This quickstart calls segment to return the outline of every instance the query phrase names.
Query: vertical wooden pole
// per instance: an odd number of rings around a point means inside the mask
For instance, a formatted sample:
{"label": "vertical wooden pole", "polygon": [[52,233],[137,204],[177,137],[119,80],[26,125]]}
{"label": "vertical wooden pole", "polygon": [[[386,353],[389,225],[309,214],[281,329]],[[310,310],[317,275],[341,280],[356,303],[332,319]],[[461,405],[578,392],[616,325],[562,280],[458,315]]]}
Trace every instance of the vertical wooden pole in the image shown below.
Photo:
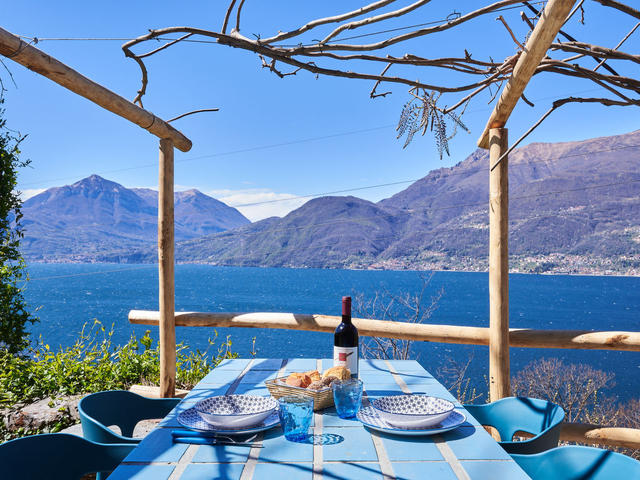
{"label": "vertical wooden pole", "polygon": [[[508,160],[506,156],[490,173],[490,203],[489,207],[490,227],[489,262],[490,329],[490,401],[495,401],[510,395],[509,323],[508,252],[508,207],[509,201],[508,178]],[[508,147],[508,131],[504,128],[491,128],[489,134],[490,168],[494,166],[498,160]]]}
{"label": "vertical wooden pole", "polygon": [[159,295],[159,310],[160,314],[159,329],[160,355],[160,397],[171,397],[175,396],[176,360],[175,311],[174,246],[174,149],[172,141],[168,139],[160,139],[159,166],[158,226]]}

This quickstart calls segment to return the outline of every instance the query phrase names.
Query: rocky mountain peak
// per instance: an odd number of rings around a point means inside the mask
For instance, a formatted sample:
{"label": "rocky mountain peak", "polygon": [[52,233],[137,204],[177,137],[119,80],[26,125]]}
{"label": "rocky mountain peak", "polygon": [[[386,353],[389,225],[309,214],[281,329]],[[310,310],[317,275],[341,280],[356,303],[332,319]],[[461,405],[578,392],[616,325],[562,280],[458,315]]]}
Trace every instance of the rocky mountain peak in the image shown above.
{"label": "rocky mountain peak", "polygon": [[[95,174],[67,186],[51,188],[27,200],[23,206],[25,233],[23,249],[26,258],[59,260],[79,258],[90,252],[106,252],[140,248],[157,242],[157,192],[150,189],[130,189]],[[186,192],[176,192],[175,223],[175,236],[178,241],[235,228],[250,223],[239,211],[192,188]]]}

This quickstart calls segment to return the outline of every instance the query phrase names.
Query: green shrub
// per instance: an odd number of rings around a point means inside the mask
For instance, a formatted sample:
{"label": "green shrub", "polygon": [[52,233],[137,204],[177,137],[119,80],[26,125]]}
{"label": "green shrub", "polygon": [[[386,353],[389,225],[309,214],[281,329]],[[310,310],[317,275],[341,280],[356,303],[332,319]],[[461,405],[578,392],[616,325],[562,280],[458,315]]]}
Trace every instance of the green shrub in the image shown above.
{"label": "green shrub", "polygon": [[27,324],[37,321],[28,310],[23,295],[23,285],[27,278],[26,267],[19,250],[20,241],[23,237],[22,217],[20,193],[16,190],[17,184],[18,169],[27,166],[30,162],[19,159],[19,145],[23,138],[18,138],[5,124],[2,91],[0,86],[0,347],[14,353],[19,352],[28,346],[28,337]]}
{"label": "green shrub", "polygon": [[[97,319],[90,328],[84,327],[73,345],[54,351],[40,338],[37,344],[28,350],[28,355],[15,355],[4,349],[0,349],[0,405],[9,406],[19,403],[26,403],[50,396],[82,394],[105,390],[126,389],[135,384],[159,384],[159,346],[154,346],[148,330],[139,340],[134,334],[124,346],[113,345],[113,327],[108,332]],[[230,350],[232,343],[228,337],[216,347],[217,332],[215,337],[209,340],[209,346],[206,351],[192,351],[184,344],[177,345],[177,368],[176,387],[190,389],[223,359],[238,357]]]}

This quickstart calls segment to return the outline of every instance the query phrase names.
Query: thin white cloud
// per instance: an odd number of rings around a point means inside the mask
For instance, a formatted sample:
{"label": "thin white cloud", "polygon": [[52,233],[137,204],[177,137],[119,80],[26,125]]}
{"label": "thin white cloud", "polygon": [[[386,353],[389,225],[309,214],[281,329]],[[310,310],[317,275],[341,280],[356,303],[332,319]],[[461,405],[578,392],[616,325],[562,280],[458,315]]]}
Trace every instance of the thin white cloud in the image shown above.
{"label": "thin white cloud", "polygon": [[40,189],[24,189],[19,192],[21,193],[20,197],[22,201],[25,201],[30,198],[45,191],[47,189],[42,188]]}
{"label": "thin white cloud", "polygon": [[235,190],[225,189],[223,190],[214,190],[203,192],[225,203],[230,206],[237,208],[240,212],[253,222],[266,218],[274,216],[282,217],[304,204],[308,199],[296,198],[295,195],[287,193],[279,193],[264,189],[247,189]]}
{"label": "thin white cloud", "polygon": [[[308,199],[301,199],[290,193],[278,193],[267,189],[253,188],[235,190],[231,189],[201,190],[200,188],[188,185],[175,184],[174,190],[177,191],[184,191],[193,189],[197,189],[208,195],[221,201],[228,205],[236,208],[252,222],[275,216],[282,217],[304,204]],[[134,188],[149,188],[157,191],[157,187],[131,187]]]}

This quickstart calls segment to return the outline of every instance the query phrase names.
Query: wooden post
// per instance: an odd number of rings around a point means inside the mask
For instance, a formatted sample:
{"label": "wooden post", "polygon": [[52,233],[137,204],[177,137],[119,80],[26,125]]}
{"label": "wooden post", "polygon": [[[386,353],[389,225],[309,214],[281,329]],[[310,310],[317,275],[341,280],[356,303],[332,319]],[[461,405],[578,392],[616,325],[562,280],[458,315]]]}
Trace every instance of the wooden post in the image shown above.
{"label": "wooden post", "polygon": [[160,397],[173,397],[175,393],[176,365],[175,307],[174,250],[174,150],[172,141],[168,139],[160,139],[159,166],[158,226],[159,295],[159,309],[160,313],[159,332],[160,356]]}
{"label": "wooden post", "polygon": [[[489,206],[490,228],[489,251],[489,275],[490,321],[489,344],[490,358],[490,401],[495,401],[510,395],[509,329],[508,264],[508,163],[506,156],[490,173],[490,202]],[[503,128],[493,128],[489,132],[490,168],[492,168],[508,147],[508,130]]]}

